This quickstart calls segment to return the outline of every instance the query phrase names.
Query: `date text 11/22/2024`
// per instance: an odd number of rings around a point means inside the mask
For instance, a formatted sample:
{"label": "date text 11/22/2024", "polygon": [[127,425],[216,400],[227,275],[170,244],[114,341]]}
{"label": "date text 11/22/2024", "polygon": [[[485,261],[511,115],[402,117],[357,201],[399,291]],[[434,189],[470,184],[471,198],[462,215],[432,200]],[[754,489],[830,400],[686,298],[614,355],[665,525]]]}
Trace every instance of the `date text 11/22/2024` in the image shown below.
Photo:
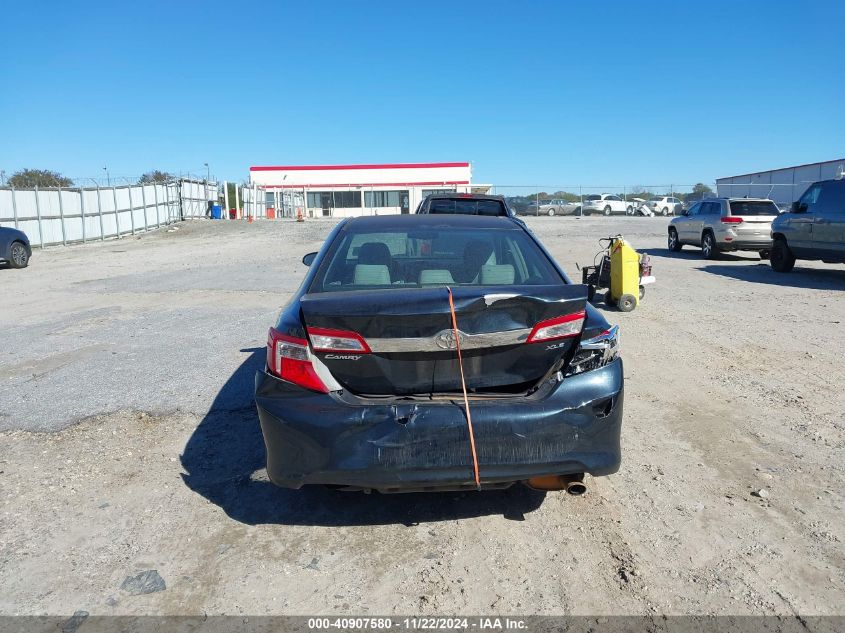
{"label": "date text 11/22/2024", "polygon": [[336,618],[309,618],[307,624],[309,630],[390,630],[394,629],[405,630],[469,630],[473,629],[482,630],[525,630],[527,626],[524,619],[505,617],[479,617],[475,618],[459,617],[408,617],[399,619],[371,617],[338,617]]}

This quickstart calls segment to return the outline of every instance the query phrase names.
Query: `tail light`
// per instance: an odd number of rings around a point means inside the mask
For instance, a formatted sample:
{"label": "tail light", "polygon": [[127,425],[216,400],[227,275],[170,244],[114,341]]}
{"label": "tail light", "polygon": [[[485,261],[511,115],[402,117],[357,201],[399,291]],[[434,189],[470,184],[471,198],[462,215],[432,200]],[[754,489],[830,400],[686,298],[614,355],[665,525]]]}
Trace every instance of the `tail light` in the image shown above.
{"label": "tail light", "polygon": [[533,328],[526,342],[529,343],[534,343],[577,336],[581,332],[586,315],[585,311],[574,313],[539,322]]}
{"label": "tail light", "polygon": [[269,371],[277,377],[307,389],[323,393],[328,393],[328,389],[316,373],[312,364],[306,340],[282,334],[273,328],[268,331],[267,352],[267,366]]}
{"label": "tail light", "polygon": [[731,216],[720,217],[720,221],[723,223],[732,224],[738,224],[743,222],[743,219],[741,217]]}
{"label": "tail light", "polygon": [[619,352],[619,341],[618,326],[614,326],[595,337],[581,341],[578,350],[566,370],[566,376],[574,375],[603,367],[616,358]]}
{"label": "tail light", "polygon": [[315,351],[327,352],[345,352],[370,353],[371,351],[365,340],[358,334],[354,332],[324,328],[308,328],[307,330],[312,346]]}

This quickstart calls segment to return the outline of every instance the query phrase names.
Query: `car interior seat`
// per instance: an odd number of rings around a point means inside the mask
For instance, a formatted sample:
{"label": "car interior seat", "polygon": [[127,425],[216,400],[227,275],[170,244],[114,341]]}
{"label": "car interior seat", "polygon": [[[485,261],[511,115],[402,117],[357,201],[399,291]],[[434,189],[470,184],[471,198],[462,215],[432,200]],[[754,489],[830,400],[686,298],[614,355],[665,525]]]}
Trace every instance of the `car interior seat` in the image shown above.
{"label": "car interior seat", "polygon": [[493,246],[489,241],[479,240],[471,240],[467,244],[464,250],[463,259],[463,265],[458,273],[458,281],[462,283],[472,283],[476,281],[483,265],[491,263],[491,259],[493,259]]}
{"label": "car interior seat", "polygon": [[366,242],[359,247],[358,254],[358,260],[353,273],[353,284],[358,285],[388,285],[392,284],[390,269],[392,260],[389,248],[386,244],[379,242]]}
{"label": "car interior seat", "polygon": [[480,278],[480,284],[485,285],[509,285],[515,283],[515,270],[513,265],[507,264],[496,265],[494,264],[486,264],[481,267]]}
{"label": "car interior seat", "polygon": [[353,279],[353,285],[391,285],[391,279],[388,267],[386,265],[370,264],[357,264],[354,268]]}
{"label": "car interior seat", "polygon": [[359,247],[358,256],[358,264],[373,265],[380,265],[389,266],[391,262],[391,256],[390,251],[387,245],[381,242],[366,242]]}
{"label": "car interior seat", "polygon": [[450,271],[446,269],[427,269],[420,271],[420,285],[443,285],[454,284],[455,282]]}

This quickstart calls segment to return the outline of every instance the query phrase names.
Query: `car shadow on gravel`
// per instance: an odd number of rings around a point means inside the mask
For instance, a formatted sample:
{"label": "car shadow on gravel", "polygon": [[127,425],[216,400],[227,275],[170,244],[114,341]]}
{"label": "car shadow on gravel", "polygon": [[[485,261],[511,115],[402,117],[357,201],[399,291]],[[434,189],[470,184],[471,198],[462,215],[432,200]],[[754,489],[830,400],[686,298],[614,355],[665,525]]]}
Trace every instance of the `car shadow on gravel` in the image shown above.
{"label": "car shadow on gravel", "polygon": [[748,282],[784,286],[821,290],[845,290],[845,270],[816,269],[807,267],[800,267],[800,261],[790,273],[776,273],[767,262],[758,262],[758,265],[740,266],[728,266],[713,264],[702,266],[698,270],[712,274]]}
{"label": "car shadow on gravel", "polygon": [[[652,256],[679,259],[708,261],[703,259],[699,249],[689,246],[678,252],[673,252],[666,248],[650,248],[640,249],[638,252]],[[724,253],[719,253],[717,261],[760,261],[759,256],[752,252],[746,254]]]}
{"label": "car shadow on gravel", "polygon": [[415,493],[388,495],[334,491],[321,486],[306,486],[299,490],[282,489],[269,482],[264,471],[265,461],[264,444],[253,400],[255,371],[264,367],[265,348],[242,350],[251,353],[220,389],[209,412],[201,421],[186,444],[181,460],[184,471],[183,480],[188,487],[225,511],[232,519],[249,525],[266,524],[337,526],[399,524],[410,526],[428,522],[459,519],[498,514],[513,520],[524,520],[524,515],[540,507],[545,497],[545,492],[534,491],[520,485],[498,491],[443,493]]}

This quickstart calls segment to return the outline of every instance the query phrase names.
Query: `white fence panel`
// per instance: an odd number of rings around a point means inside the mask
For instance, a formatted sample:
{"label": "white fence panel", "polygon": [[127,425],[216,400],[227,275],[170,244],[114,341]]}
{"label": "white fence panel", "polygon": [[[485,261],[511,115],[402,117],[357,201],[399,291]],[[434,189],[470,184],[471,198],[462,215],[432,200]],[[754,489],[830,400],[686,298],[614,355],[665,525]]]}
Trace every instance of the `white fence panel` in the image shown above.
{"label": "white fence panel", "polygon": [[218,201],[217,184],[194,181],[182,180],[181,185],[182,216],[186,218],[195,218],[206,217],[208,213],[208,203]]}
{"label": "white fence panel", "polygon": [[84,227],[86,240],[103,238],[103,223],[99,205],[98,190],[85,189],[81,191],[80,199],[84,210]]}
{"label": "white fence panel", "polygon": [[98,188],[97,192],[98,196],[99,206],[103,224],[103,237],[116,237],[119,233],[118,217],[115,211],[115,202],[112,188]]}
{"label": "white fence panel", "polygon": [[0,224],[7,226],[14,226],[16,223],[16,212],[14,208],[14,202],[12,192],[10,189],[0,189]]}
{"label": "white fence panel", "polygon": [[148,228],[160,226],[161,223],[159,210],[159,206],[156,202],[159,198],[158,190],[163,188],[156,185],[145,185],[140,188],[142,204],[144,205],[145,219]]}
{"label": "white fence panel", "polygon": [[129,194],[132,211],[132,218],[133,226],[138,230],[142,230],[146,231],[148,228],[148,224],[145,215],[146,210],[142,198],[143,186],[134,186],[129,188]]}
{"label": "white fence panel", "polygon": [[121,235],[129,234],[134,232],[132,225],[132,216],[129,203],[128,187],[116,187],[111,190],[114,203],[114,207],[117,211],[117,220],[119,231]]}
{"label": "white fence panel", "polygon": [[180,197],[180,188],[178,183],[170,183],[166,185],[165,192],[167,216],[166,223],[175,222],[184,218],[180,215],[181,210]]}
{"label": "white fence panel", "polygon": [[244,217],[262,218],[266,217],[265,189],[257,187],[245,186],[240,191]]}
{"label": "white fence panel", "polygon": [[17,211],[17,228],[25,232],[33,244],[41,244],[42,242],[40,223],[38,220],[38,212],[34,190],[26,190],[28,191],[15,192],[15,207]]}
{"label": "white fence panel", "polygon": [[82,225],[81,202],[81,196],[79,191],[69,190],[59,190],[60,208],[60,215],[62,220],[63,230],[63,243],[83,241]]}
{"label": "white fence panel", "polygon": [[55,188],[24,190],[0,188],[0,223],[6,226],[15,226],[27,234],[33,246],[41,246],[102,239],[140,232],[189,217],[206,217],[208,202],[217,200],[217,183],[186,181],[88,189],[61,189]]}
{"label": "white fence panel", "polygon": [[59,209],[59,199],[58,190],[36,190],[35,193],[38,222],[41,231],[42,239],[45,243],[63,243],[63,238],[61,217]]}

